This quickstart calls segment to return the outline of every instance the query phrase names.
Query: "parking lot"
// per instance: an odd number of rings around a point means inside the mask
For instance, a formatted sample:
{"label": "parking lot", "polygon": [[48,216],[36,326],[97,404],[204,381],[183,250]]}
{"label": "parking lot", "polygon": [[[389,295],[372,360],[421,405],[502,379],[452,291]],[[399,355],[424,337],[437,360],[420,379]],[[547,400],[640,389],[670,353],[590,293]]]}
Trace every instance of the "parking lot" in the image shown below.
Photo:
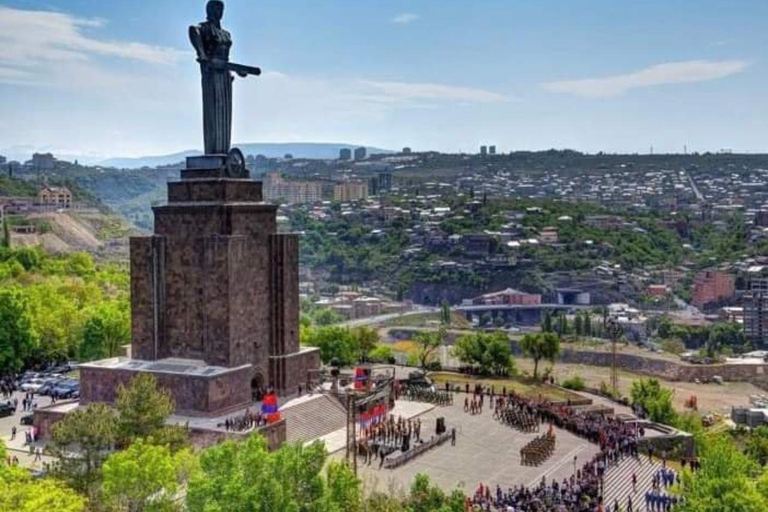
{"label": "parking lot", "polygon": [[[49,406],[52,402],[51,396],[37,393],[33,395],[33,407],[25,411],[22,404],[27,392],[19,389],[10,396],[0,398],[0,404],[13,404],[15,398],[18,402],[15,412],[8,416],[0,417],[0,437],[7,448],[9,457],[18,457],[20,465],[27,467],[42,467],[42,462],[34,463],[34,450],[39,446],[44,447],[43,443],[33,443],[31,455],[29,445],[25,443],[26,433],[32,429],[32,424],[22,424],[23,418],[29,416],[30,420],[34,409]],[[56,378],[49,375],[39,375],[36,380],[28,377],[20,382],[32,384],[26,388],[32,387],[39,391],[47,391],[42,385],[48,382],[47,389],[63,391],[70,389],[77,389],[79,394],[79,389],[71,384],[76,381],[71,374],[56,374]],[[16,426],[16,438],[11,440],[12,430]],[[48,460],[47,456],[43,457],[44,461]]]}

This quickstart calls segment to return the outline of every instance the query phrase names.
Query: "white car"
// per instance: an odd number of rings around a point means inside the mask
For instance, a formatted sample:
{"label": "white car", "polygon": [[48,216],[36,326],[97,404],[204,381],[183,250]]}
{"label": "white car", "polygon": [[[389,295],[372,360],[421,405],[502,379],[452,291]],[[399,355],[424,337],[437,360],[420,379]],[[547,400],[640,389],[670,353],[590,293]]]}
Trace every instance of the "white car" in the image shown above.
{"label": "white car", "polygon": [[34,378],[29,381],[21,385],[20,389],[25,392],[36,392],[44,385],[44,379]]}

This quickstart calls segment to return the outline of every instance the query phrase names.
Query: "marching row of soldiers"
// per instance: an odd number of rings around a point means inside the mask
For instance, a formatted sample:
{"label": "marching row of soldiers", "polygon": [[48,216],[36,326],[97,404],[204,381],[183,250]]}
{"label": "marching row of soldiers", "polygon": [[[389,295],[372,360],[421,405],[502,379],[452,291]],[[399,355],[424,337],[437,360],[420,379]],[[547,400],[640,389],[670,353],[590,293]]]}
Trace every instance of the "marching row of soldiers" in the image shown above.
{"label": "marching row of soldiers", "polygon": [[556,437],[551,427],[548,432],[533,439],[520,450],[521,464],[528,465],[537,466],[550,457],[554,450]]}
{"label": "marching row of soldiers", "polygon": [[524,432],[538,432],[540,424],[537,417],[525,408],[512,405],[507,407],[497,409],[494,413],[494,417],[498,419],[505,424]]}
{"label": "marching row of soldiers", "polygon": [[410,386],[405,389],[404,396],[407,400],[431,403],[440,406],[448,406],[453,404],[453,394],[445,391],[435,391],[429,388],[414,386]]}

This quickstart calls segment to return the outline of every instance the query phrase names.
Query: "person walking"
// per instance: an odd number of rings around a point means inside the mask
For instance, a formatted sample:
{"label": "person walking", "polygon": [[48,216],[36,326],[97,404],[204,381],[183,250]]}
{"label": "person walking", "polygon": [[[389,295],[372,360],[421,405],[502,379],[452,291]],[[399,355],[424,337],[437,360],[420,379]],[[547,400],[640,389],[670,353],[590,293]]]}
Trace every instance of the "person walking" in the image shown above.
{"label": "person walking", "polygon": [[452,427],[451,430],[451,446],[455,446],[456,444],[456,431],[455,427]]}

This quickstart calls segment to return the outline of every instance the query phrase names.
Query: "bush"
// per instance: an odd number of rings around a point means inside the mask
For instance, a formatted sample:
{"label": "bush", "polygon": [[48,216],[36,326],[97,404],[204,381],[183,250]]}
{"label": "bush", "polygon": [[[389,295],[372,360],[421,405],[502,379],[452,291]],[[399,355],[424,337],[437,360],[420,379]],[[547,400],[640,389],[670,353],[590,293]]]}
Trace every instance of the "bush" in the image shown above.
{"label": "bush", "polygon": [[564,388],[576,391],[582,391],[586,388],[586,384],[584,380],[581,376],[574,376],[563,381],[562,385]]}

